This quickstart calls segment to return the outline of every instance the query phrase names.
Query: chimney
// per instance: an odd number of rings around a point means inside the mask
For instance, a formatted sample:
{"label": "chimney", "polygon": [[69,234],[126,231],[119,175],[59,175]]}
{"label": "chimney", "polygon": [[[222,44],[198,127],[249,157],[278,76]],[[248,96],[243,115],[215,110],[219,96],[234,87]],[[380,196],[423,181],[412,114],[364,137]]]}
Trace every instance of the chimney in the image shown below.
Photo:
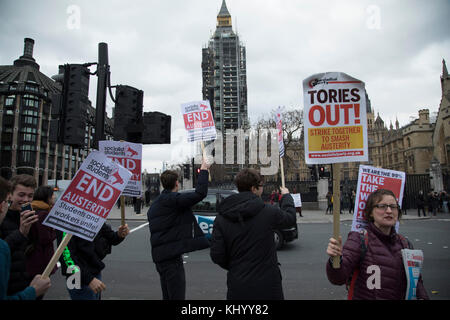
{"label": "chimney", "polygon": [[30,38],[25,38],[24,41],[24,51],[22,56],[18,59],[14,61],[14,66],[18,67],[27,65],[32,66],[38,69],[39,71],[39,66],[35,61],[33,57],[34,40]]}
{"label": "chimney", "polygon": [[24,53],[22,57],[25,57],[30,58],[34,60],[33,58],[33,54],[34,40],[30,38],[25,38],[24,41]]}

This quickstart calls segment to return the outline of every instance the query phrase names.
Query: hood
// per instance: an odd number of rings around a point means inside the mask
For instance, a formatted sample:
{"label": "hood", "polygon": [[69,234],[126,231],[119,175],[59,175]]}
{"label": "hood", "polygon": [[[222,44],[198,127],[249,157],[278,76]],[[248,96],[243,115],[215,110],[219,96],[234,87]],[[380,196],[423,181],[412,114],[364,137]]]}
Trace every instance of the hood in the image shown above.
{"label": "hood", "polygon": [[233,222],[242,222],[255,216],[264,208],[264,203],[261,198],[251,192],[243,192],[236,194],[232,195],[225,199],[219,204],[218,209],[218,213],[227,219]]}
{"label": "hood", "polygon": [[33,210],[50,210],[50,206],[46,202],[39,200],[33,200],[31,203]]}

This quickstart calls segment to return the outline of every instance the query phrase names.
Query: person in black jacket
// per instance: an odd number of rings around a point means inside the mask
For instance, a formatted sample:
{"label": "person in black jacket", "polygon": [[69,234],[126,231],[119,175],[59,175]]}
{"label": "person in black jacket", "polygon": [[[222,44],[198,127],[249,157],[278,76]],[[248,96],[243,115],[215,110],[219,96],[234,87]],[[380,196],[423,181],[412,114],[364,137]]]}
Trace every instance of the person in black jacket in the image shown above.
{"label": "person in black jacket", "polygon": [[[76,288],[76,283],[70,285],[74,287],[67,287],[72,300],[100,300],[102,291],[106,289],[106,285],[102,281],[101,272],[105,267],[103,260],[111,251],[113,245],[115,246],[121,243],[129,233],[129,229],[127,224],[120,226],[117,232],[113,231],[110,225],[104,223],[102,227],[92,242],[75,236],[72,237],[60,258],[61,268],[62,274],[68,278],[75,273],[80,272],[80,287]],[[66,235],[66,234],[58,231],[57,233],[58,245]]]}
{"label": "person in black jacket", "polygon": [[160,277],[163,299],[166,300],[185,300],[186,285],[185,274],[182,257],[183,253],[204,249],[209,247],[209,243],[199,226],[192,211],[191,207],[206,197],[208,190],[208,171],[210,164],[204,159],[202,162],[195,192],[179,193],[178,173],[174,171],[166,170],[161,175],[161,182],[164,189],[160,195],[153,202],[147,213],[151,238],[150,237],[152,258],[155,264]]}
{"label": "person in black jacket", "polygon": [[218,213],[213,226],[210,254],[212,261],[227,271],[227,300],[280,300],[284,299],[281,274],[277,257],[273,231],[277,227],[286,228],[296,223],[296,213],[293,200],[287,188],[280,188],[282,196],[279,207],[264,203],[261,197],[263,190],[263,180],[260,174],[255,169],[243,169],[234,179],[239,192],[225,199],[219,204]]}
{"label": "person in black jacket", "polygon": [[26,264],[27,258],[25,252],[29,244],[28,236],[31,226],[38,221],[38,217],[35,212],[28,210],[21,212],[21,206],[32,201],[36,186],[36,182],[33,176],[24,174],[13,176],[10,181],[12,193],[11,194],[11,202],[5,218],[3,222],[0,226],[0,238],[4,240],[9,246],[11,254],[11,264],[10,277],[8,287],[7,294],[10,295],[23,290],[28,286],[32,279],[31,275],[26,272]]}

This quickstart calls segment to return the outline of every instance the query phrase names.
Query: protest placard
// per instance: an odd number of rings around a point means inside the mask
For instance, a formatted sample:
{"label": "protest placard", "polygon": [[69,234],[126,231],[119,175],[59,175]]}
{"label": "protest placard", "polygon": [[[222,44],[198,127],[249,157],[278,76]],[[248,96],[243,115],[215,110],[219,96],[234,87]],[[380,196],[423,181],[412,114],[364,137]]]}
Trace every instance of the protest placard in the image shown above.
{"label": "protest placard", "polygon": [[[366,202],[370,194],[378,189],[388,189],[392,191],[397,198],[397,202],[401,205],[403,196],[406,174],[403,172],[363,165],[360,165],[359,170],[357,187],[352,226],[351,230],[359,232],[361,229],[365,229],[368,223],[364,215],[364,210],[366,206]],[[398,230],[398,223],[396,227]]]}
{"label": "protest placard", "polygon": [[192,102],[181,104],[181,110],[183,117],[186,130],[188,134],[188,142],[199,141],[208,141],[216,139],[217,135],[214,120],[209,101],[195,101]]}
{"label": "protest placard", "polygon": [[417,299],[417,285],[421,272],[423,264],[424,259],[423,250],[403,249],[402,248],[401,252],[407,280],[407,287],[405,296],[405,300],[413,300]]}
{"label": "protest placard", "polygon": [[278,133],[278,137],[279,149],[280,158],[284,157],[284,151],[285,153],[283,137],[282,122],[282,112],[281,107],[278,107],[277,111],[276,112],[276,125]]}
{"label": "protest placard", "polygon": [[303,80],[304,106],[305,163],[310,164],[324,164],[345,162],[368,161],[367,125],[366,106],[366,96],[363,82],[341,72],[328,72],[313,75]]}
{"label": "protest placard", "polygon": [[292,197],[294,201],[294,205],[297,209],[297,207],[302,207],[302,204],[301,197],[300,193],[295,193],[297,194],[291,194]]}
{"label": "protest placard", "polygon": [[[304,108],[304,137],[305,163],[310,164],[332,164],[333,178],[333,199],[340,199],[340,163],[347,162],[368,161],[367,123],[366,106],[366,96],[363,82],[341,72],[327,72],[313,75],[303,80]],[[339,236],[340,216],[340,204],[337,200],[333,207],[333,235],[336,240]],[[333,260],[333,267],[338,268],[340,263],[338,258]]]}
{"label": "protest placard", "polygon": [[43,224],[50,227],[79,237],[87,240],[92,241],[106,220],[108,215],[131,177],[131,172],[102,153],[98,151],[92,151],[82,164],[72,181],[62,195],[57,201],[44,221]]}
{"label": "protest placard", "polygon": [[284,189],[285,185],[284,168],[283,162],[284,152],[285,152],[283,138],[282,121],[282,112],[281,107],[278,107],[276,114],[276,124],[278,135],[279,152],[280,158],[280,164],[281,178],[282,186]]}
{"label": "protest placard", "polygon": [[142,153],[142,144],[133,143],[124,141],[99,141],[99,151],[105,154],[107,157],[120,164],[132,173],[131,177],[122,193],[123,196],[140,197],[142,196],[142,182],[141,175]]}

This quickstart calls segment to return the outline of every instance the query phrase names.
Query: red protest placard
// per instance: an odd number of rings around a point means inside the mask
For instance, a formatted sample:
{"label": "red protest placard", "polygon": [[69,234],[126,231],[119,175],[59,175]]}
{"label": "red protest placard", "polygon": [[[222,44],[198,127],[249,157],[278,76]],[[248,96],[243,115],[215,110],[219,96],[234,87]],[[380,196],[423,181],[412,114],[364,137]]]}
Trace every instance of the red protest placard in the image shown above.
{"label": "red protest placard", "polygon": [[131,177],[131,172],[114,162],[101,152],[93,151],[88,156],[83,163],[68,187],[63,194],[56,202],[44,221],[43,224],[53,228],[79,237],[91,241],[93,240],[105,221],[111,209],[114,205]]}
{"label": "red protest placard", "polygon": [[368,166],[360,165],[358,179],[352,227],[352,231],[358,231],[365,228],[368,223],[364,215],[364,210],[366,206],[366,201],[371,193],[379,189],[388,189],[392,191],[396,197],[399,204],[403,203],[402,201],[406,176],[404,172],[385,169]]}
{"label": "red protest placard", "polygon": [[366,110],[366,97],[364,83],[341,72],[329,72],[312,75],[303,81],[304,109],[305,160],[307,164],[318,164],[363,161],[368,161],[367,125]]}
{"label": "red protest placard", "polygon": [[140,197],[142,194],[141,170],[142,160],[142,144],[138,144],[124,141],[114,141],[107,140],[99,142],[99,150],[114,161],[120,164],[132,173],[131,177],[123,192],[124,196]]}
{"label": "red protest placard", "polygon": [[197,141],[207,141],[216,139],[216,130],[213,116],[209,102],[210,101],[197,101],[181,104],[181,109],[183,117],[186,130],[188,134],[188,142]]}

